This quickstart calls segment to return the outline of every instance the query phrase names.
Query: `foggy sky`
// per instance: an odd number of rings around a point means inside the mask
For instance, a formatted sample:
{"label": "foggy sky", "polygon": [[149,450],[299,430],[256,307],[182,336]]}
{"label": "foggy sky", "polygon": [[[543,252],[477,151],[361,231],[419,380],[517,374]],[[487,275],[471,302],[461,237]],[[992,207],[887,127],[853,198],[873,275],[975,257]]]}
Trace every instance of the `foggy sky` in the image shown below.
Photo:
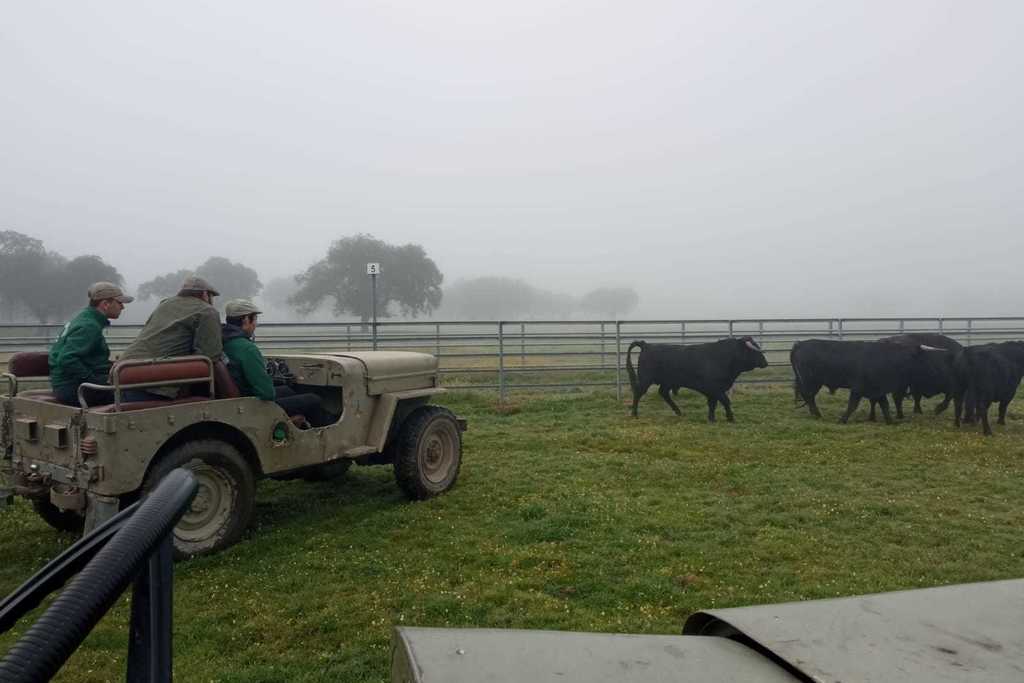
{"label": "foggy sky", "polygon": [[634,285],[642,300],[633,317],[1020,314],[1024,135],[1021,131],[1024,3],[1016,2],[609,2],[566,0],[387,2],[7,2],[0,36],[0,227],[30,234],[67,257],[96,252],[120,269],[132,288],[155,275],[197,265],[214,254],[245,262],[267,280],[299,272],[323,255],[331,240],[364,231],[391,243],[420,243],[448,281],[484,275],[522,277],[535,286],[579,295],[597,286]]}

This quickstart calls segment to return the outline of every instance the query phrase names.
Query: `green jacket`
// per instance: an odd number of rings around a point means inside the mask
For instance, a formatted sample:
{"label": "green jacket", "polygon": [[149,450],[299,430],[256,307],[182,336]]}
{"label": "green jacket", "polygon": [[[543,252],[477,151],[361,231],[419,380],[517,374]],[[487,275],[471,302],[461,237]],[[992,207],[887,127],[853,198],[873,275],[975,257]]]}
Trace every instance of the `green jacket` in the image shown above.
{"label": "green jacket", "polygon": [[107,384],[110,367],[110,352],[102,330],[111,324],[106,316],[95,308],[86,307],[67,323],[49,352],[50,380],[53,387],[76,385],[86,382]]}
{"label": "green jacket", "polygon": [[241,394],[247,396],[255,396],[261,399],[270,401],[275,399],[275,391],[272,379],[267,373],[265,360],[257,345],[237,326],[224,324],[222,328],[224,353],[228,362],[227,367]]}

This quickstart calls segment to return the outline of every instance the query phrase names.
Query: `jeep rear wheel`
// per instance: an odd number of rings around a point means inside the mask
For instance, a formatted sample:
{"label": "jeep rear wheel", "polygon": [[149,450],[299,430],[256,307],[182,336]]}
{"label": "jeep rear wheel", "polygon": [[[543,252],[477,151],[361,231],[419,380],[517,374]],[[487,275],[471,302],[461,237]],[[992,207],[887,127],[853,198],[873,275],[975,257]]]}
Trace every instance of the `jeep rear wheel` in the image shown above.
{"label": "jeep rear wheel", "polygon": [[397,482],[409,499],[422,500],[444,493],[455,484],[461,464],[461,433],[454,415],[446,409],[436,406],[426,406],[411,414],[401,427],[396,441],[394,469]]}
{"label": "jeep rear wheel", "polygon": [[37,500],[32,502],[34,510],[45,522],[58,531],[80,534],[84,527],[84,516],[74,510],[62,510],[49,501],[43,500]]}
{"label": "jeep rear wheel", "polygon": [[164,455],[152,466],[143,483],[143,493],[151,491],[167,473],[179,467],[189,468],[200,486],[194,500],[175,528],[173,534],[174,555],[178,559],[215,553],[239,541],[250,522],[254,511],[255,479],[249,465],[234,446],[217,440],[198,440],[181,444]]}

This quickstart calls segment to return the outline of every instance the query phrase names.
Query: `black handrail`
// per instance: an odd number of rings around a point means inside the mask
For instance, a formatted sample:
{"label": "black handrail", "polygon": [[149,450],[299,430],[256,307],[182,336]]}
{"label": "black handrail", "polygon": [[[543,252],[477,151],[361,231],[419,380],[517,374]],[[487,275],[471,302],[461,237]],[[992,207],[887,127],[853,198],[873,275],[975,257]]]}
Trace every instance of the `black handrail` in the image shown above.
{"label": "black handrail", "polygon": [[134,579],[126,681],[171,681],[171,615],[173,576],[172,531],[198,491],[198,484],[190,471],[180,468],[169,473],[151,493],[90,533],[55,558],[0,604],[0,633],[5,632],[53,591],[68,584],[38,620],[30,627],[0,661],[0,681],[32,683],[51,679]]}

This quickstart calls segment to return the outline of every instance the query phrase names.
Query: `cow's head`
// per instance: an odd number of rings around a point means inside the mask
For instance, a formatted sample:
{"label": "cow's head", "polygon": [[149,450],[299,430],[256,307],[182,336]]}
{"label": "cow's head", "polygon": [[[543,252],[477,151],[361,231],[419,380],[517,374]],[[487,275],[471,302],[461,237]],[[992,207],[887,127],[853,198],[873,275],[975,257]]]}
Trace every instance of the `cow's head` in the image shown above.
{"label": "cow's head", "polygon": [[753,338],[749,336],[738,338],[740,352],[740,356],[742,360],[742,367],[746,370],[751,370],[755,368],[764,368],[768,366],[768,363],[762,349]]}

